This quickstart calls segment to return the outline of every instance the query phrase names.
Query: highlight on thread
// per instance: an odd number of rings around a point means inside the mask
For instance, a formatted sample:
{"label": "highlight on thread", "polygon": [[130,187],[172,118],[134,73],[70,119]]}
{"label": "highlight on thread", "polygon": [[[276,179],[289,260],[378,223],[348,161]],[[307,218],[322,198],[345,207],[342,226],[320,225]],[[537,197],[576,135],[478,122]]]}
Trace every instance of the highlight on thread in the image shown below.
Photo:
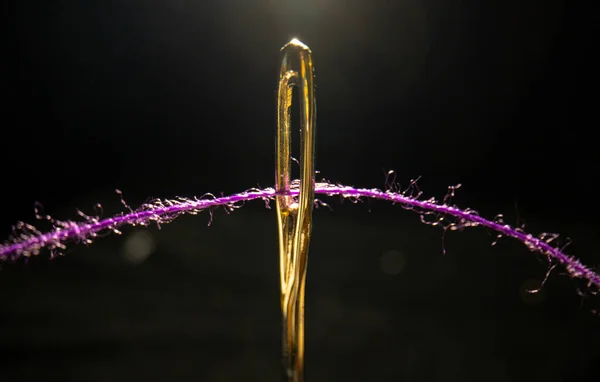
{"label": "highlight on thread", "polygon": [[[40,217],[51,221],[53,229],[45,233],[41,232],[32,225],[20,222],[13,227],[13,233],[5,243],[0,246],[0,261],[12,261],[36,255],[46,248],[52,257],[63,254],[67,244],[74,243],[91,244],[95,238],[108,233],[120,234],[120,228],[124,226],[148,226],[152,224],[160,225],[170,222],[182,214],[194,214],[217,207],[222,207],[230,211],[240,208],[244,202],[260,199],[269,207],[269,203],[275,198],[276,192],[274,188],[255,189],[227,196],[217,197],[211,194],[207,194],[200,198],[157,199],[141,205],[138,209],[134,210],[124,203],[127,211],[112,217],[102,219],[78,212],[84,221],[59,221],[45,217]],[[458,230],[469,227],[482,227],[495,231],[498,237],[511,237],[521,242],[531,251],[546,256],[552,265],[562,265],[571,278],[582,280],[593,293],[600,291],[600,275],[575,257],[567,254],[559,247],[552,246],[558,235],[544,233],[536,236],[504,223],[501,218],[489,220],[470,209],[461,209],[449,203],[457,187],[450,187],[447,196],[440,202],[433,198],[421,200],[421,191],[414,195],[414,181],[405,191],[399,191],[395,186],[387,190],[359,188],[325,182],[320,182],[315,185],[315,194],[326,196],[339,196],[351,200],[372,199],[387,201],[418,213],[423,223],[441,227],[445,230]],[[289,191],[290,196],[298,197],[299,192],[299,182],[294,180]]]}

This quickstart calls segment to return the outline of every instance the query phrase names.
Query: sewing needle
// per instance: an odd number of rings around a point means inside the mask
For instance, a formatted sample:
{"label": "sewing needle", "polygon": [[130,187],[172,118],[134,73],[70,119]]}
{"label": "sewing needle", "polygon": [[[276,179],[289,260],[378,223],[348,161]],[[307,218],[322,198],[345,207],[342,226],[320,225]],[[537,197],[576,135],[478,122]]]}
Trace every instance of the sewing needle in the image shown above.
{"label": "sewing needle", "polygon": [[[315,181],[314,160],[316,105],[314,93],[314,73],[311,52],[308,47],[294,38],[281,49],[282,54],[278,90],[276,154],[276,202],[278,221],[280,261],[281,304],[283,319],[283,354],[285,378],[289,381],[298,382],[303,381],[304,359],[304,307],[307,258],[311,231]],[[291,112],[293,86],[299,89],[300,109],[300,178],[298,183],[291,181]],[[299,187],[299,197],[291,196],[291,189]]]}

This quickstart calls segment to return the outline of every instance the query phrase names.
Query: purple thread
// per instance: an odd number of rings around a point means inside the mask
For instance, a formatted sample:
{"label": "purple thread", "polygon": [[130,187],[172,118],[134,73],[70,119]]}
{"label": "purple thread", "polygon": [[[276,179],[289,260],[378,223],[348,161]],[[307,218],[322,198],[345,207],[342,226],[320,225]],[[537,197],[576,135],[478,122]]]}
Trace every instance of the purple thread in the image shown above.
{"label": "purple thread", "polygon": [[[142,205],[140,209],[102,220],[86,216],[86,222],[54,222],[58,226],[53,230],[43,234],[31,226],[22,224],[18,228],[22,231],[13,239],[0,247],[0,260],[13,260],[38,254],[42,249],[47,248],[53,253],[65,249],[65,243],[70,241],[90,243],[100,232],[111,231],[120,233],[117,228],[124,225],[148,225],[154,222],[158,224],[168,222],[182,214],[195,214],[203,210],[219,206],[231,209],[240,207],[239,203],[257,199],[262,199],[268,202],[275,196],[275,190],[271,188],[249,190],[241,193],[217,198],[209,194],[210,198],[194,199],[157,200]],[[600,275],[583,265],[577,258],[567,255],[560,249],[548,243],[557,236],[552,236],[549,240],[531,235],[518,228],[485,219],[472,210],[464,210],[445,204],[439,204],[433,199],[421,200],[403,193],[373,189],[364,189],[326,183],[316,183],[315,194],[330,196],[338,195],[347,198],[368,198],[382,200],[400,204],[405,208],[417,210],[421,215],[423,222],[434,225],[443,225],[445,229],[456,230],[464,227],[481,226],[496,231],[501,235],[515,238],[524,244],[532,251],[546,255],[551,259],[563,264],[571,277],[585,280],[588,287],[600,288]],[[443,224],[441,218],[429,223],[424,220],[424,215],[437,214],[456,218],[457,222]],[[297,185],[290,191],[290,195],[299,195]]]}

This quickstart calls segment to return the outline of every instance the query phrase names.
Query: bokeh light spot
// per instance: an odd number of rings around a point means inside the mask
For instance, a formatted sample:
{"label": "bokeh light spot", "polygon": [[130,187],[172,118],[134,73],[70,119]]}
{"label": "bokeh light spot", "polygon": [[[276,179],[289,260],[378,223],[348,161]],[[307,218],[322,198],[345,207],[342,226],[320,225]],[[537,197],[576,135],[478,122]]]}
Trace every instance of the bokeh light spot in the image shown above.
{"label": "bokeh light spot", "polygon": [[403,271],[406,267],[407,259],[405,255],[399,251],[395,249],[390,249],[383,253],[380,259],[380,266],[383,273],[389,275],[397,275]]}
{"label": "bokeh light spot", "polygon": [[140,264],[147,260],[150,255],[154,252],[156,246],[151,234],[146,231],[138,231],[131,234],[125,241],[123,245],[123,256],[128,263],[135,265]]}

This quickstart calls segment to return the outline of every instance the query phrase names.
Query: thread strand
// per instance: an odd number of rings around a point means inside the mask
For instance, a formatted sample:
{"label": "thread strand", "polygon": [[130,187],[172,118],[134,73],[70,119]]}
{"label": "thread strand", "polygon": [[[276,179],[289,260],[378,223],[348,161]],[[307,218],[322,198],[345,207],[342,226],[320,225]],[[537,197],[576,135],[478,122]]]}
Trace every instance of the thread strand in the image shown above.
{"label": "thread strand", "polygon": [[[69,242],[79,242],[90,243],[103,232],[121,233],[118,228],[125,225],[139,225],[146,226],[152,223],[160,224],[169,222],[181,214],[196,214],[201,211],[220,206],[231,210],[241,207],[240,203],[260,199],[268,203],[275,197],[275,191],[272,187],[263,189],[252,189],[228,196],[216,197],[209,195],[199,199],[180,198],[176,199],[158,200],[143,204],[139,209],[104,219],[86,217],[86,222],[64,221],[53,221],[54,229],[42,234],[30,225],[21,222],[15,226],[15,231],[11,238],[0,246],[0,261],[14,260],[39,254],[41,250],[48,249],[54,255],[61,253]],[[580,262],[576,257],[565,254],[563,250],[550,244],[558,236],[544,234],[536,236],[504,223],[501,219],[489,220],[478,215],[476,211],[469,209],[461,209],[448,203],[448,196],[453,196],[454,188],[449,188],[451,195],[446,196],[443,203],[438,203],[435,199],[421,200],[419,195],[413,196],[408,192],[359,188],[328,183],[317,183],[315,189],[316,195],[335,196],[357,200],[365,198],[387,201],[418,212],[423,222],[433,225],[440,225],[446,230],[455,230],[467,227],[481,226],[493,230],[500,236],[511,237],[521,242],[530,250],[547,256],[550,260],[562,264],[571,277],[582,280],[590,287],[600,291],[600,275]],[[298,196],[297,180],[290,191],[290,196]],[[454,221],[448,222],[445,217],[454,217]]]}

